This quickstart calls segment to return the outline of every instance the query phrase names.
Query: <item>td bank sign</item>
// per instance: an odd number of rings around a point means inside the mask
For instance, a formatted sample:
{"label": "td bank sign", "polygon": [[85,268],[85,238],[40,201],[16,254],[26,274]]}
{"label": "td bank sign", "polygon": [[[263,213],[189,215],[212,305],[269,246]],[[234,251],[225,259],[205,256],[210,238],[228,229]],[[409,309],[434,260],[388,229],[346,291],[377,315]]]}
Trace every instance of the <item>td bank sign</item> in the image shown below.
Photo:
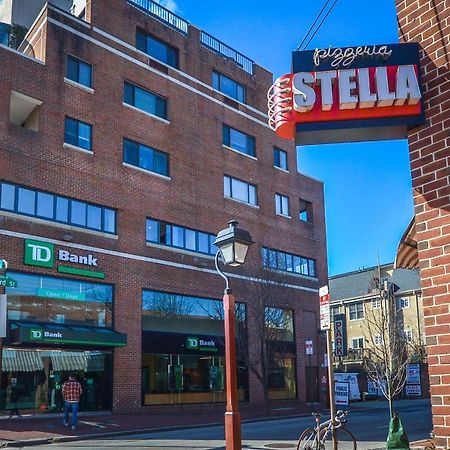
{"label": "td bank sign", "polygon": [[[72,253],[65,249],[59,249],[56,253],[54,244],[41,241],[26,239],[24,249],[24,263],[28,265],[53,268],[56,260],[60,262],[67,262],[74,263],[78,265],[93,268],[97,267],[97,258],[90,254],[86,254]],[[78,269],[61,265],[58,265],[58,272],[89,276],[97,278],[103,278],[105,277],[103,273],[84,269]]]}

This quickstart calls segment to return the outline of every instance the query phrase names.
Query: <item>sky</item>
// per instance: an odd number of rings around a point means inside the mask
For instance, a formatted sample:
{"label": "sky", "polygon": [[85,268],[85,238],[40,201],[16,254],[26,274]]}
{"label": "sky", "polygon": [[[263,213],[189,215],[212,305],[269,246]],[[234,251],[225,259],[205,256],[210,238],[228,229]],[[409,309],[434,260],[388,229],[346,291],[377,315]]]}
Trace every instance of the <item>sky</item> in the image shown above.
{"label": "sky", "polygon": [[[413,215],[413,203],[407,141],[402,140],[361,143],[297,147],[298,171],[324,182],[329,275],[335,275],[394,261],[398,243]],[[299,0],[292,2],[257,0],[227,0],[223,2],[208,2],[204,0],[160,0],[159,2],[190,22],[242,53],[273,73],[275,78],[291,72],[291,53],[300,44],[326,0]],[[306,49],[394,43],[398,42],[395,8],[395,0],[337,0],[335,6]]]}

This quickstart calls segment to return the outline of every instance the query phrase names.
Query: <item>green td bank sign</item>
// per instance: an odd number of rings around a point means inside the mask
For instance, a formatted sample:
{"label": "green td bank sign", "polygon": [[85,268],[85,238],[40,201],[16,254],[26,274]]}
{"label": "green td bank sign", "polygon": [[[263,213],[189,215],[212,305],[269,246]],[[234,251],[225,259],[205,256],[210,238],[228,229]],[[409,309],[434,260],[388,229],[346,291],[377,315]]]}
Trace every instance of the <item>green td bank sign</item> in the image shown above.
{"label": "green td bank sign", "polygon": [[[97,258],[90,254],[83,254],[85,255],[76,254],[64,249],[60,249],[56,253],[54,244],[36,240],[26,239],[24,249],[24,263],[28,265],[53,268],[55,264],[55,259],[59,262],[68,262],[83,266],[93,267],[97,267]],[[105,278],[105,273],[97,271],[62,265],[57,265],[58,272],[91,277],[96,278]]]}

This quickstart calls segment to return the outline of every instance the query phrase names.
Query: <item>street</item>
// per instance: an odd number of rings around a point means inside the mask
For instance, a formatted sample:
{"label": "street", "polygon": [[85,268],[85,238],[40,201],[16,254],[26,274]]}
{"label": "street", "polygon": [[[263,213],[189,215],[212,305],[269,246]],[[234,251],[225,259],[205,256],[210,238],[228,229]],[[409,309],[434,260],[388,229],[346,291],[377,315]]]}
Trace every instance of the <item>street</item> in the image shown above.
{"label": "street", "polygon": [[[35,447],[56,450],[61,449],[147,449],[172,450],[176,449],[217,450],[224,449],[223,426],[214,426],[144,434],[135,434],[124,437],[96,440],[87,440],[75,442],[57,443]],[[249,449],[286,448],[295,448],[296,440],[303,429],[313,425],[313,417],[304,417],[245,423],[242,427],[243,448]],[[358,441],[358,449],[375,449],[384,447],[388,429],[388,411],[386,402],[357,403],[358,410],[353,410],[349,416],[347,428],[352,431]],[[429,400],[404,400],[397,403],[395,408],[399,413],[410,441],[428,438],[431,430],[431,414]]]}

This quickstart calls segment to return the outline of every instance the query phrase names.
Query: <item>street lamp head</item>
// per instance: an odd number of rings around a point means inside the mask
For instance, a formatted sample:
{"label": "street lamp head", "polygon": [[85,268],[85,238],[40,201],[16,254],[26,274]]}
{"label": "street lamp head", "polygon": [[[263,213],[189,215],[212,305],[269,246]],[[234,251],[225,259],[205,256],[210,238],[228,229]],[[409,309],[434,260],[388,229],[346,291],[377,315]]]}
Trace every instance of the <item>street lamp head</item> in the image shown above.
{"label": "street lamp head", "polygon": [[219,249],[224,264],[234,267],[237,267],[243,264],[245,260],[249,246],[254,243],[248,231],[238,228],[238,221],[233,220],[229,222],[229,227],[219,232],[214,243]]}
{"label": "street lamp head", "polygon": [[6,270],[8,266],[8,265],[7,261],[3,259],[0,259],[0,270]]}

